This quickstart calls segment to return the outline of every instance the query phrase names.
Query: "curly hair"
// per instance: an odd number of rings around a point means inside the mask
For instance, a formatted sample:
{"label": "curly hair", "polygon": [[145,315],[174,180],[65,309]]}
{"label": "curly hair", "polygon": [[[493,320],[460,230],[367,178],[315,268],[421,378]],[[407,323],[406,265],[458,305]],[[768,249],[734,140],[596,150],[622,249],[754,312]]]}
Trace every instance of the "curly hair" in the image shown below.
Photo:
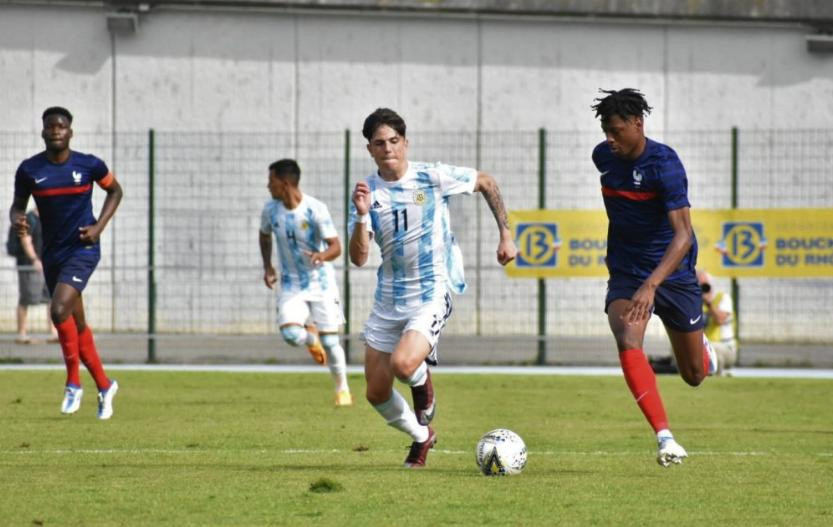
{"label": "curly hair", "polygon": [[639,90],[630,88],[626,88],[619,90],[607,90],[599,89],[600,92],[606,94],[604,97],[596,98],[596,104],[591,105],[596,117],[601,117],[602,122],[608,122],[612,116],[617,115],[624,119],[631,117],[642,117],[651,112],[652,108],[647,102],[644,96]]}

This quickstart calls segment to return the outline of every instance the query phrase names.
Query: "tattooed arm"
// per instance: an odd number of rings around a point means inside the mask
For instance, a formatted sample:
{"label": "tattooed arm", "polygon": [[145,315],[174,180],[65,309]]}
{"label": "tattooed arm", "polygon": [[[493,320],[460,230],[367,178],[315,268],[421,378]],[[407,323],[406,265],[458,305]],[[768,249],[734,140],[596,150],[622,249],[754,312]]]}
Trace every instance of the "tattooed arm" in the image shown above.
{"label": "tattooed arm", "polygon": [[481,171],[478,175],[474,190],[481,193],[491,210],[496,220],[499,229],[500,239],[497,251],[497,260],[501,265],[505,265],[515,258],[517,251],[509,225],[506,209],[497,183],[493,177],[486,173]]}

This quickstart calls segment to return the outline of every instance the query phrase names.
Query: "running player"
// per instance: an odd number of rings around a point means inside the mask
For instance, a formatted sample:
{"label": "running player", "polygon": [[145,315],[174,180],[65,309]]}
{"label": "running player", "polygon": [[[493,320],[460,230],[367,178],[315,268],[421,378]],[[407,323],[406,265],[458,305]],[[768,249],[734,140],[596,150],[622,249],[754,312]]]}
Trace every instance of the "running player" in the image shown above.
{"label": "running player", "polygon": [[[428,451],[436,441],[437,436],[430,424],[435,412],[434,390],[426,362],[436,366],[436,347],[441,332],[452,310],[451,289],[460,294],[465,288],[460,253],[450,229],[447,201],[450,195],[481,192],[497,221],[500,241],[497,250],[497,260],[502,266],[514,259],[517,251],[509,229],[506,211],[498,186],[490,175],[473,169],[440,164],[413,163],[407,160],[408,146],[405,121],[391,109],[379,108],[365,120],[362,132],[368,143],[367,148],[379,170],[356,184],[352,197],[349,251],[351,261],[360,267],[368,261],[371,239],[375,239],[382,256],[373,308],[364,329],[367,399],[391,426],[409,435],[413,441],[405,463],[406,468],[424,467]],[[411,387],[414,411],[393,387],[394,376]]]}
{"label": "running player", "polygon": [[702,298],[695,272],[698,245],[690,221],[686,173],[675,151],[644,136],[644,116],[652,110],[639,90],[625,89],[617,91],[601,90],[606,96],[596,99],[592,108],[601,121],[606,140],[595,147],[592,158],[601,175],[602,194],[609,221],[606,261],[610,276],[605,306],[610,326],[616,340],[625,379],[638,405],[656,434],[658,442],[658,462],[663,466],[681,462],[688,454],[673,438],[652,369],[643,351],[643,338],[651,313],[656,313],[665,325],[682,378],[692,386],[698,386],[707,375],[717,372],[717,359],[703,333]]}
{"label": "running player", "polygon": [[[44,151],[22,162],[15,175],[15,194],[9,217],[21,236],[27,232],[26,208],[30,196],[34,196],[41,218],[43,233],[42,265],[46,283],[52,299],[50,314],[57,331],[67,370],[66,388],[61,410],[63,414],[72,414],[79,410],[83,394],[79,372],[79,357],[93,377],[98,389],[98,419],[109,419],[113,413],[113,399],[118,390],[118,383],[106,376],[95,346],[92,330],[86,323],[82,294],[100,259],[99,237],[120,203],[123,193],[119,184],[104,162],[95,156],[70,150],[69,144],[73,134],[71,113],[63,107],[51,107],[44,110],[42,136],[46,147]],[[93,181],[107,194],[97,221],[92,212]]]}
{"label": "running player", "polygon": [[301,172],[297,163],[290,159],[282,159],[271,164],[269,168],[268,188],[272,197],[265,205],[262,212],[259,241],[263,264],[265,285],[272,289],[277,281],[277,273],[271,262],[272,254],[272,234],[275,239],[281,267],[281,289],[278,301],[278,322],[283,339],[292,346],[306,345],[317,364],[327,364],[335,385],[335,406],[350,406],[353,401],[347,382],[345,353],[338,336],[339,328],[344,322],[332,261],[341,255],[342,248],[327,206],[322,202],[302,192],[299,187]]}

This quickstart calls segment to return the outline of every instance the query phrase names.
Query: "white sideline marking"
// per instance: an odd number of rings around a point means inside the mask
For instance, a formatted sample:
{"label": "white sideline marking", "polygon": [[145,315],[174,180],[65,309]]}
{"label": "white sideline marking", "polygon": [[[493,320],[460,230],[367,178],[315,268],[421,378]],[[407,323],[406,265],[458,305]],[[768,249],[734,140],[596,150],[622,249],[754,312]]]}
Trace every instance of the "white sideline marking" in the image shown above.
{"label": "white sideline marking", "polygon": [[[83,454],[97,455],[126,454],[144,455],[149,454],[168,454],[172,455],[217,453],[226,454],[232,453],[265,454],[273,453],[282,454],[304,454],[309,455],[363,453],[348,449],[293,449],[271,450],[262,449],[252,450],[187,448],[183,449],[50,449],[44,450],[22,448],[13,450],[9,449],[0,450],[0,455],[35,455],[39,454],[52,455]],[[593,456],[604,457],[641,455],[649,450],[619,451],[529,451],[530,456]],[[778,456],[770,452],[742,451],[690,451],[690,454],[704,456],[720,456],[753,457]],[[471,455],[471,451],[461,450],[433,449],[431,453],[436,453],[448,455]],[[404,449],[374,449],[372,453],[399,453]],[[814,455],[821,457],[833,457],[833,452],[822,452]]]}
{"label": "white sideline marking", "polygon": [[[108,364],[106,370],[127,371],[194,372],[272,373],[321,373],[327,371],[325,367],[314,365],[247,365],[154,364]],[[555,375],[578,376],[621,376],[620,367],[575,367],[521,366],[441,366],[431,369],[434,374],[494,374],[517,375]],[[833,379],[833,369],[750,368],[735,368],[731,370],[733,378],[776,378]],[[0,371],[7,370],[65,370],[64,364],[0,364]],[[347,367],[348,373],[363,373],[363,365],[351,365]]]}

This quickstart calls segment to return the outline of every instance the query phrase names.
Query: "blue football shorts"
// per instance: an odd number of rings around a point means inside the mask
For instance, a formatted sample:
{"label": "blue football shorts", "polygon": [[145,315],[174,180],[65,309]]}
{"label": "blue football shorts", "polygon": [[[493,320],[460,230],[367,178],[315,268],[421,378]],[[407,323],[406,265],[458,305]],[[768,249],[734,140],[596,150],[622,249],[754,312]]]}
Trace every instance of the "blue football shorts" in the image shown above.
{"label": "blue football shorts", "polygon": [[[667,328],[682,332],[692,332],[702,329],[704,325],[702,306],[702,292],[693,271],[690,276],[673,282],[664,281],[656,290],[653,311],[662,321]],[[608,290],[605,302],[605,310],[607,314],[608,307],[615,299],[631,299],[633,295],[643,284],[644,280],[628,276],[611,276],[608,282]]]}
{"label": "blue football shorts", "polygon": [[92,249],[83,248],[74,252],[60,263],[44,263],[44,274],[50,295],[54,294],[55,287],[59,283],[65,283],[72,286],[80,293],[85,289],[91,276],[100,260],[100,252],[97,247]]}

